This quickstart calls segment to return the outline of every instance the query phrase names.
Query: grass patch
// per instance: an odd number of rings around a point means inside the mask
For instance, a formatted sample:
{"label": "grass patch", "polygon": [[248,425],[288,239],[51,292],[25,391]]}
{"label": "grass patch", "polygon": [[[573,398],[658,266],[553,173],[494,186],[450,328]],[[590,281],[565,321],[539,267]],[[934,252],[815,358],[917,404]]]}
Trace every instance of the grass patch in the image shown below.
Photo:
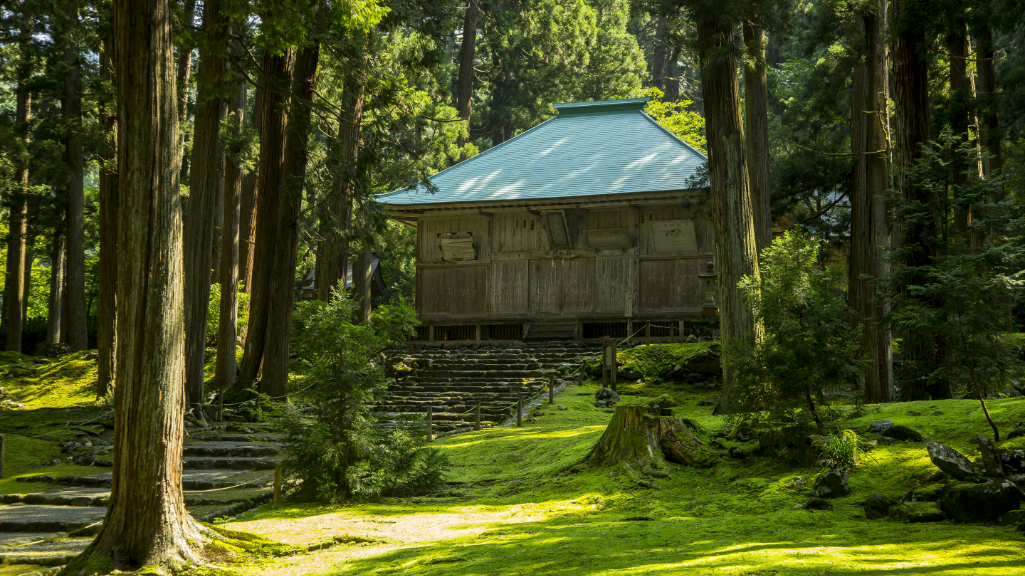
{"label": "grass patch", "polygon": [[[103,405],[106,401],[96,398],[97,360],[88,350],[63,356],[51,364],[39,366],[25,363],[18,364],[18,367],[34,368],[35,376],[13,377],[4,375],[0,382],[17,401],[26,405],[28,409],[82,407]],[[18,355],[29,361],[29,356]],[[6,367],[12,368],[14,363]]]}

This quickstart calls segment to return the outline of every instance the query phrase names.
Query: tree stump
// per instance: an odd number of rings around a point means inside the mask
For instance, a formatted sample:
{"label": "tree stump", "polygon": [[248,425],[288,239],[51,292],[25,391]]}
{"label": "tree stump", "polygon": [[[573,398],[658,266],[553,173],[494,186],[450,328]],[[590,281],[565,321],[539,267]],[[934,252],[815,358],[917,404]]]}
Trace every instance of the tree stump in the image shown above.
{"label": "tree stump", "polygon": [[607,429],[588,455],[587,460],[591,464],[601,466],[624,464],[637,465],[640,469],[657,468],[666,460],[671,462],[699,467],[708,467],[714,463],[714,455],[700,439],[693,435],[680,419],[670,416],[662,416],[662,409],[653,409],[640,406],[618,406]]}

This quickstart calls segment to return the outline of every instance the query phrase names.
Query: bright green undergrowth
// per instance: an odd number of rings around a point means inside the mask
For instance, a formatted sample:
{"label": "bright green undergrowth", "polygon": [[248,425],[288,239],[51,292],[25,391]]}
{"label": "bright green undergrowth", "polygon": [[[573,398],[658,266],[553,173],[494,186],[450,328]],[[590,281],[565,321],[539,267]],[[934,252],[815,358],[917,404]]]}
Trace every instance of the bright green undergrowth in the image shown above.
{"label": "bright green undergrowth", "polygon": [[[265,508],[243,516],[239,520],[310,517],[342,511],[371,519],[475,511],[529,511],[543,519],[529,522],[491,522],[481,525],[485,533],[382,552],[326,567],[311,556],[311,572],[327,575],[356,574],[464,575],[561,574],[700,574],[769,575],[792,574],[1025,574],[1025,538],[1011,527],[949,524],[909,524],[865,519],[860,502],[874,492],[896,498],[921,485],[935,470],[922,443],[893,442],[866,431],[871,421],[885,419],[920,430],[928,440],[941,441],[977,458],[972,436],[990,433],[977,401],[953,400],[868,406],[861,416],[838,423],[877,443],[850,474],[851,496],[834,500],[834,512],[813,512],[792,509],[811,495],[811,485],[820,467],[795,467],[775,457],[752,456],[741,460],[725,458],[705,471],[670,464],[668,478],[652,478],[657,488],[640,488],[621,469],[590,469],[578,465],[604,431],[611,415],[592,405],[595,383],[571,387],[556,397],[556,408],[544,404],[534,411],[537,422],[446,437],[434,443],[450,457],[449,489],[432,498],[384,500],[341,507],[291,504],[277,510]],[[625,404],[643,404],[667,392],[681,403],[674,412],[714,431],[725,423],[708,408],[695,406],[710,391],[648,380],[619,386]],[[990,401],[990,412],[1005,433],[1025,417],[1025,398]],[[722,442],[753,454],[758,442]],[[1001,443],[1004,448],[1025,448],[1025,437]],[[921,503],[918,508],[935,511],[935,503]]]}
{"label": "bright green undergrowth", "polygon": [[[0,382],[17,401],[24,404],[30,409],[93,406],[104,403],[96,398],[97,363],[96,358],[86,351],[66,355],[49,364],[38,368],[35,376],[17,377],[3,376]],[[31,361],[30,357],[21,355],[25,361]]]}
{"label": "bright green undergrowth", "polygon": [[618,353],[617,360],[620,366],[637,370],[646,378],[658,378],[662,372],[684,362],[696,354],[706,350],[714,343],[711,342],[704,342],[700,343],[686,343],[666,344],[634,347]]}

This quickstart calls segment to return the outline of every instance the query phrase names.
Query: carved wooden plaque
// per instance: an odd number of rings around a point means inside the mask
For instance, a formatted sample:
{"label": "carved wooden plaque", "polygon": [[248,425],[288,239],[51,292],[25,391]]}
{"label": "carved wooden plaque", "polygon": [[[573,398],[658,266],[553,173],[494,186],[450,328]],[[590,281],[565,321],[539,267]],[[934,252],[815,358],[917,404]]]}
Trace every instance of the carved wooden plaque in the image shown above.
{"label": "carved wooden plaque", "polygon": [[672,220],[670,221],[654,221],[650,223],[653,245],[655,252],[697,252],[697,247],[694,223],[692,220]]}

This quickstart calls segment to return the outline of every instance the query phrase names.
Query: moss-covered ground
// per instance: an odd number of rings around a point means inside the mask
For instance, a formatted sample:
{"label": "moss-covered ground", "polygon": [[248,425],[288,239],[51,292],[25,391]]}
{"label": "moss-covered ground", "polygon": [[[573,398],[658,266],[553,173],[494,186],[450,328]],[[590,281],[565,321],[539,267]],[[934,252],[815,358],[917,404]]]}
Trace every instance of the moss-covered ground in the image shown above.
{"label": "moss-covered ground", "polygon": [[[671,465],[665,478],[652,478],[653,488],[642,487],[621,468],[589,469],[578,465],[602,433],[612,414],[592,405],[595,382],[570,387],[556,397],[555,406],[541,405],[523,427],[492,428],[438,439],[434,444],[450,458],[446,488],[430,496],[338,505],[287,503],[276,509],[266,505],[217,526],[258,535],[283,546],[272,553],[227,554],[217,564],[238,575],[363,575],[669,574],[728,575],[852,574],[1025,575],[1025,536],[1010,526],[903,523],[866,519],[859,503],[874,492],[897,498],[926,483],[934,471],[923,442],[896,442],[867,432],[871,421],[885,419],[920,430],[927,440],[941,441],[976,459],[974,433],[991,434],[976,400],[928,401],[869,406],[839,424],[876,443],[849,477],[853,495],[835,500],[833,512],[793,509],[811,496],[811,485],[820,467],[792,465],[776,457],[756,455],[757,442],[720,441],[750,454],[744,460],[724,457],[708,470]],[[639,381],[619,383],[623,404],[644,404],[666,393],[679,402],[674,412],[714,432],[726,423],[708,407],[696,405],[716,391],[658,381],[656,372],[702,349],[693,345],[667,351],[644,349],[628,352],[621,360],[647,376]],[[17,438],[8,447],[9,472],[64,473],[63,466],[38,468],[53,450],[45,439]],[[44,408],[2,414],[0,428],[29,425],[32,413],[53,424],[38,434],[63,434],[59,421],[81,420],[103,406]],[[1025,398],[991,400],[990,411],[1005,434],[1025,418]],[[1003,448],[1025,448],[1025,437],[1000,443]],[[0,493],[7,489],[8,480],[0,480]],[[935,503],[915,504],[929,510]]]}

